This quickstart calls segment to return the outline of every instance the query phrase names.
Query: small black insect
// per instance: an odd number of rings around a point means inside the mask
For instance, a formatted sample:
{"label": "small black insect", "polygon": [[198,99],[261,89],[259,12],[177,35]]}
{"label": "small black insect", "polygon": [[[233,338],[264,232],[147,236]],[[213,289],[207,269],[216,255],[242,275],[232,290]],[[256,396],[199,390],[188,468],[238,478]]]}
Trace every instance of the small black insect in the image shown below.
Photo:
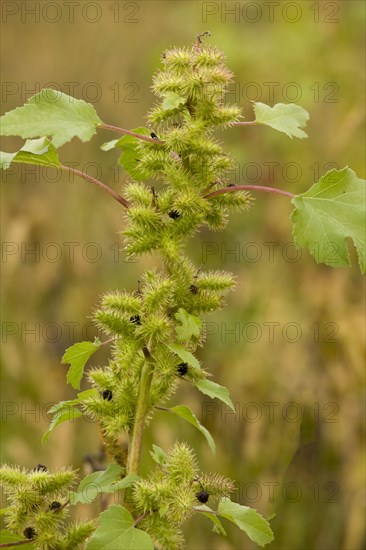
{"label": "small black insect", "polygon": [[190,290],[192,294],[197,294],[199,290],[196,284],[191,284],[190,286]]}
{"label": "small black insect", "polygon": [[209,493],[202,488],[197,494],[196,492],[196,497],[199,501],[200,502],[204,504],[207,503],[207,502],[209,498]]}
{"label": "small black insect", "polygon": [[50,504],[49,509],[55,512],[57,512],[62,508],[62,504],[61,503],[57,501],[54,501]]}
{"label": "small black insect", "polygon": [[174,209],[170,211],[168,215],[169,215],[170,218],[174,219],[178,219],[180,217],[180,213],[176,210]]}
{"label": "small black insect", "polygon": [[137,325],[141,325],[141,320],[139,315],[135,315],[131,316],[129,320],[130,320],[130,322],[135,324]]}
{"label": "small black insect", "polygon": [[26,539],[30,540],[35,538],[36,534],[36,532],[33,527],[28,527],[24,529],[23,534]]}
{"label": "small black insect", "polygon": [[155,139],[159,139],[157,135],[153,132],[150,133],[151,138]]}
{"label": "small black insect", "polygon": [[236,187],[236,185],[232,183],[231,183],[226,186],[228,187]]}
{"label": "small black insect", "polygon": [[188,371],[188,364],[184,362],[183,362],[179,364],[177,368],[177,371],[180,376],[184,376]]}
{"label": "small black insect", "polygon": [[102,395],[103,399],[109,401],[112,399],[113,395],[111,390],[107,389],[105,389],[104,391],[103,389]]}
{"label": "small black insect", "polygon": [[37,466],[33,468],[33,471],[36,472],[41,471],[45,472],[48,471],[47,467],[45,465],[39,464]]}

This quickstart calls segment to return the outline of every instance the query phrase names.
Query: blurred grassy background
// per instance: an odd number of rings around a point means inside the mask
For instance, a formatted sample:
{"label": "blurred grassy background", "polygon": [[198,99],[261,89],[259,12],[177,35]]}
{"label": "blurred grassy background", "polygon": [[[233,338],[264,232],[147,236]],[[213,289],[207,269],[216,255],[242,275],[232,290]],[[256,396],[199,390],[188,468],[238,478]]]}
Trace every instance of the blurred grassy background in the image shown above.
{"label": "blurred grassy background", "polygon": [[[187,402],[215,436],[218,449],[214,458],[200,435],[189,426],[158,413],[145,438],[144,472],[152,466],[147,450],[153,441],[166,448],[177,438],[189,440],[196,450],[203,470],[220,472],[238,481],[237,499],[266,515],[277,514],[272,523],[276,538],[273,549],[365,549],[363,521],[364,508],[363,387],[364,328],[363,283],[352,251],[354,268],[337,270],[315,265],[309,253],[292,262],[290,206],[286,198],[261,195],[248,213],[233,216],[225,233],[203,233],[188,246],[198,266],[204,258],[208,269],[228,269],[238,276],[239,288],[228,300],[228,307],[208,323],[216,322],[199,357],[218,382],[228,386],[237,409],[235,417],[183,384],[174,402]],[[251,99],[270,103],[291,101],[295,97],[310,112],[309,141],[293,140],[268,128],[235,128],[218,135],[239,163],[235,181],[278,185],[295,193],[305,191],[331,164],[348,165],[364,178],[364,2],[351,0],[340,2],[279,2],[78,2],[71,21],[69,9],[60,1],[57,12],[50,2],[3,2],[2,75],[2,114],[22,103],[44,85],[57,88],[92,102],[104,122],[130,128],[142,125],[154,99],[150,89],[152,72],[159,66],[160,52],[172,45],[189,45],[200,31],[211,30],[211,42],[223,50],[239,84],[232,91],[248,120],[252,119]],[[104,291],[117,288],[135,289],[138,277],[147,266],[156,265],[153,257],[129,264],[117,250],[122,221],[120,206],[83,181],[69,182],[58,174],[19,170],[2,176],[2,238],[4,243],[2,263],[2,460],[31,468],[40,461],[50,467],[69,465],[81,468],[84,455],[98,452],[99,442],[96,426],[81,421],[58,428],[43,449],[40,438],[47,428],[47,405],[75,395],[65,382],[66,367],[59,364],[66,346],[93,335],[88,316]],[[115,152],[101,153],[100,144],[115,137],[102,130],[88,145],[75,140],[61,148],[62,161],[79,161],[78,168],[98,169],[100,178],[120,192],[126,175],[114,172]],[[229,526],[227,540],[215,535],[204,518],[195,518],[187,530],[187,547],[242,550],[256,547],[238,530]],[[5,138],[1,149],[13,151],[22,140]],[[37,3],[40,11],[37,19],[28,11]],[[272,179],[265,163],[277,163]],[[24,250],[39,247],[36,255],[26,255]],[[274,337],[270,339],[268,323],[274,323]],[[271,258],[268,243],[278,243]],[[275,9],[272,22],[269,17],[269,3]],[[267,83],[274,83],[274,97]],[[78,512],[87,517],[89,508]]]}

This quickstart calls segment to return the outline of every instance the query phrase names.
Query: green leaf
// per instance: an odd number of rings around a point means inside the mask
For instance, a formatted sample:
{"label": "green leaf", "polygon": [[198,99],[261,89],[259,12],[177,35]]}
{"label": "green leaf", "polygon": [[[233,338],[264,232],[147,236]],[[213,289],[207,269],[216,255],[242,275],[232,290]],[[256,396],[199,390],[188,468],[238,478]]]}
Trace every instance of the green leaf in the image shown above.
{"label": "green leaf", "polygon": [[122,479],[121,480],[111,484],[103,489],[103,492],[108,493],[113,493],[131,486],[132,485],[139,479],[139,476],[138,476],[134,474],[128,474]]}
{"label": "green leaf", "polygon": [[227,388],[220,385],[205,378],[200,380],[192,381],[192,384],[198,388],[203,394],[207,395],[212,398],[216,398],[220,400],[226,404],[235,412],[235,408],[230,397],[229,391]]}
{"label": "green leaf", "polygon": [[12,153],[0,152],[0,168],[4,170],[8,169],[12,163],[25,163],[29,164],[56,167],[61,166],[61,165],[55,148],[49,139],[44,137],[36,140],[27,140],[23,147],[18,152]]}
{"label": "green leaf", "polygon": [[[1,530],[0,533],[0,544],[2,544],[14,542],[14,543],[25,540],[23,536],[16,535],[7,530]],[[7,548],[12,548],[16,550],[17,548],[21,548],[25,550],[35,550],[35,546],[31,541],[27,544],[21,545],[22,546],[17,545],[9,547]]]}
{"label": "green leaf", "polygon": [[216,449],[215,443],[209,431],[205,427],[201,425],[197,418],[189,407],[184,405],[179,405],[168,409],[170,411],[184,419],[190,423],[195,427],[203,434],[207,441],[210,447],[212,452],[215,453]]}
{"label": "green leaf", "polygon": [[106,470],[95,472],[85,477],[80,483],[76,492],[72,491],[69,493],[69,497],[71,504],[84,503],[90,503],[94,501],[100,493],[112,493],[127,487],[133,483],[139,478],[135,475],[129,475],[122,479],[121,476],[124,469],[120,466],[116,464],[110,464]]}
{"label": "green leaf", "polygon": [[[127,134],[117,140],[113,140],[105,143],[101,146],[102,150],[107,151],[113,148],[118,148],[122,150],[122,154],[119,160],[119,163],[126,171],[130,175],[135,179],[140,180],[147,179],[148,176],[139,168],[139,160],[141,155],[138,149],[138,147],[140,140],[137,138]],[[130,131],[141,135],[150,136],[150,132],[147,128],[140,127]]]}
{"label": "green leaf", "polygon": [[111,150],[116,147],[119,141],[119,139],[116,139],[106,142],[100,146],[100,149],[104,151],[108,151]]}
{"label": "green leaf", "polygon": [[85,550],[154,550],[154,545],[150,536],[146,533],[134,527],[134,520],[129,511],[120,505],[112,505],[104,512],[99,515],[99,526],[90,538]]}
{"label": "green leaf", "polygon": [[366,231],[365,222],[366,218],[365,197],[366,188],[364,180],[358,178],[354,171],[346,167],[340,170],[331,170],[326,174],[306,192],[291,199],[295,207],[292,215],[294,240],[298,246],[309,249],[317,263],[324,263],[333,267],[350,266],[350,257],[347,242],[348,238],[352,239],[358,253],[361,272],[365,274],[365,237]]}
{"label": "green leaf", "polygon": [[59,425],[67,421],[73,422],[74,419],[82,416],[81,410],[77,409],[75,405],[70,405],[66,407],[62,408],[55,413],[48,429],[43,436],[42,441],[43,445],[48,439],[51,432]]}
{"label": "green leaf", "polygon": [[85,365],[88,360],[101,346],[101,342],[97,339],[93,342],[86,341],[77,343],[67,349],[62,358],[62,364],[70,363],[70,367],[67,374],[67,382],[71,384],[74,389],[79,389],[84,370]]}
{"label": "green leaf", "polygon": [[206,505],[199,505],[201,506],[196,506],[195,509],[197,509],[201,510],[201,513],[213,522],[214,526],[212,530],[218,534],[223,536],[227,536],[227,534],[220,521],[216,514],[214,514],[212,510]]}
{"label": "green leaf", "polygon": [[56,404],[47,411],[50,415],[58,412],[61,410],[66,409],[72,406],[80,404],[86,398],[99,396],[99,392],[94,388],[92,389],[86,390],[77,394],[78,397],[75,399],[66,401],[62,401]]}
{"label": "green leaf", "polygon": [[176,343],[173,343],[168,345],[169,349],[174,353],[180,357],[181,360],[185,362],[192,367],[201,371],[201,368],[199,363],[192,353],[187,350],[181,345]]}
{"label": "green leaf", "polygon": [[269,524],[255,509],[232,502],[229,498],[223,498],[220,502],[217,511],[219,515],[227,519],[236,525],[249,536],[249,538],[262,547],[274,540],[274,536]]}
{"label": "green leaf", "polygon": [[44,435],[42,440],[43,444],[46,442],[51,432],[60,424],[66,421],[72,421],[76,418],[82,416],[82,413],[76,407],[81,404],[85,398],[88,398],[99,395],[98,391],[94,388],[78,393],[77,398],[72,400],[62,401],[56,404],[50,408],[47,412],[54,415],[52,420],[50,426],[47,431]]}
{"label": "green leaf", "polygon": [[187,101],[182,97],[177,94],[178,93],[172,92],[167,92],[169,93],[165,94],[165,98],[162,104],[162,109],[165,111],[172,111],[177,109],[183,104]]}
{"label": "green leaf", "polygon": [[199,318],[195,316],[190,314],[182,308],[179,308],[177,313],[175,315],[175,319],[181,323],[181,325],[175,327],[177,335],[178,340],[183,341],[189,340],[192,336],[199,337],[200,331],[202,326],[202,322]]}
{"label": "green leaf", "polygon": [[166,457],[166,455],[165,451],[158,446],[154,444],[153,445],[153,451],[150,451],[150,454],[155,462],[161,465],[163,465],[165,461]]}
{"label": "green leaf", "polygon": [[71,140],[75,136],[84,142],[89,141],[95,133],[97,127],[102,123],[93,106],[85,101],[76,99],[61,92],[46,88],[30,98],[26,104],[7,113],[0,118],[0,128],[2,136],[19,136],[23,138],[33,138],[51,135],[53,143],[56,148]]}
{"label": "green leaf", "polygon": [[[108,151],[114,148],[119,148],[124,151],[128,149],[134,149],[140,140],[133,136],[126,134],[120,138],[109,141],[102,144],[100,148],[104,151]],[[145,127],[141,127],[130,130],[137,134],[146,136],[150,136],[150,131]]]}
{"label": "green leaf", "polygon": [[257,123],[270,126],[275,129],[288,135],[292,140],[292,137],[297,137],[301,139],[309,137],[301,128],[305,127],[309,118],[309,115],[307,111],[301,107],[295,104],[288,104],[278,103],[272,107],[257,101],[254,105],[254,109]]}

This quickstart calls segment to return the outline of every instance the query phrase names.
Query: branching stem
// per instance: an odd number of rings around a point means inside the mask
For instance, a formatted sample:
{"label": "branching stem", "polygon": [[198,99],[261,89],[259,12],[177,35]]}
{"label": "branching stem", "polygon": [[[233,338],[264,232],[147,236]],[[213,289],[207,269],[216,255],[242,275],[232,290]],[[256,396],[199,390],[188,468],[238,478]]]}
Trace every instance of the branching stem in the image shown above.
{"label": "branching stem", "polygon": [[104,123],[99,126],[99,128],[110,130],[121,134],[126,134],[142,140],[154,143],[154,144],[163,145],[165,144],[165,141],[164,141],[154,138],[133,132],[129,130],[119,127],[113,125],[105,124]]}
{"label": "branching stem", "polygon": [[19,546],[32,543],[32,540],[23,540],[19,541],[10,543],[6,543],[0,544],[0,548],[12,548],[16,546]]}
{"label": "branching stem", "polygon": [[209,199],[222,194],[229,192],[233,192],[245,190],[250,190],[271,193],[282,195],[292,198],[296,197],[294,194],[280,189],[265,186],[249,185],[236,185],[238,186],[225,187],[212,192],[204,196],[204,198]]}
{"label": "branching stem", "polygon": [[149,515],[149,511],[146,511],[137,518],[136,519],[134,522],[134,527]]}
{"label": "branching stem", "polygon": [[253,125],[257,124],[257,121],[255,120],[253,121],[239,121],[231,123],[231,126],[244,126]]}
{"label": "branching stem", "polygon": [[202,513],[208,513],[219,516],[220,515],[217,511],[213,510],[208,511],[199,509],[200,508],[193,507],[193,509],[195,512]]}
{"label": "branching stem", "polygon": [[58,167],[64,171],[74,174],[97,186],[114,198],[118,202],[127,208],[130,206],[129,202],[108,186],[102,182],[95,178],[83,172],[65,165],[62,165]]}

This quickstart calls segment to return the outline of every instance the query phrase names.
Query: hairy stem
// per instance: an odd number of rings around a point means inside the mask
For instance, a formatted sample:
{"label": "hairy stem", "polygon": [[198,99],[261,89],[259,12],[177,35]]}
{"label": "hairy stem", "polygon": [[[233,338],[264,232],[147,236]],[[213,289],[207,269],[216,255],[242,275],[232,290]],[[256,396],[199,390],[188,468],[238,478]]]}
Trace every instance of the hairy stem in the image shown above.
{"label": "hairy stem", "polygon": [[249,185],[239,185],[237,186],[226,187],[212,192],[204,196],[204,198],[208,199],[228,192],[232,192],[244,190],[249,190],[258,191],[277,194],[286,196],[292,198],[296,196],[294,194],[280,189],[265,186]]}
{"label": "hairy stem", "polygon": [[118,202],[127,208],[130,206],[129,202],[108,186],[102,182],[95,178],[83,172],[65,165],[62,165],[58,167],[64,171],[74,174],[97,186],[114,198]]}
{"label": "hairy stem", "polygon": [[145,362],[141,372],[135,417],[130,442],[126,468],[127,474],[138,474],[139,468],[141,450],[142,438],[144,429],[145,419],[149,402],[149,395],[153,374],[153,368],[151,355],[147,348],[144,349],[145,358]]}
{"label": "hairy stem", "polygon": [[231,126],[244,126],[253,125],[257,124],[257,121],[255,120],[253,121],[239,121],[231,123]]}
{"label": "hairy stem", "polygon": [[145,141],[151,142],[159,145],[163,145],[165,142],[156,138],[154,138],[133,132],[123,128],[112,125],[102,123],[99,127],[100,128],[109,130],[122,134],[126,134],[142,140]]}

